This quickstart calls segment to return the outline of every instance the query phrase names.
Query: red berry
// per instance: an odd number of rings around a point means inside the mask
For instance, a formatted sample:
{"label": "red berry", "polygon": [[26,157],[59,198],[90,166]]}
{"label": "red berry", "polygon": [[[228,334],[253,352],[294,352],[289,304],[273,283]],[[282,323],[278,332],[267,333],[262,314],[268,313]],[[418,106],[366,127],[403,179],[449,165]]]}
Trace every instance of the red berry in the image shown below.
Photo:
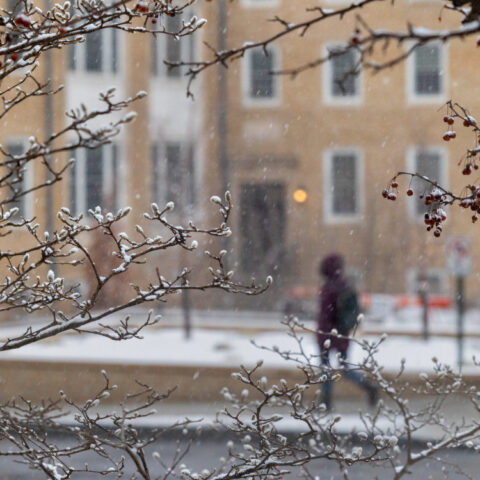
{"label": "red berry", "polygon": [[15,53],[14,52],[11,56],[11,58],[13,61],[17,61],[18,57],[19,56]]}
{"label": "red berry", "polygon": [[445,133],[442,138],[443,138],[444,141],[449,141],[450,139],[450,135],[447,133]]}
{"label": "red berry", "polygon": [[398,182],[394,181],[391,183],[391,187],[393,188],[397,188],[398,186]]}
{"label": "red berry", "polygon": [[397,197],[395,193],[389,193],[388,195],[388,199],[394,201],[395,201]]}
{"label": "red berry", "polygon": [[447,116],[444,116],[443,119],[444,122],[447,123],[449,122],[449,118],[451,117]]}
{"label": "red berry", "polygon": [[389,197],[388,196],[388,192],[385,188],[382,192],[382,196],[385,198]]}
{"label": "red berry", "polygon": [[454,131],[453,130],[450,134],[450,138],[456,138],[456,132]]}
{"label": "red berry", "polygon": [[450,125],[453,125],[454,123],[454,119],[451,117],[450,118],[449,116],[448,121],[447,123]]}
{"label": "red berry", "polygon": [[437,229],[434,231],[434,236],[438,238],[439,236],[440,238],[441,232],[441,231]]}
{"label": "red berry", "polygon": [[413,189],[409,188],[406,193],[408,197],[409,196],[413,196],[414,192],[413,193]]}
{"label": "red berry", "polygon": [[465,119],[463,122],[463,125],[466,127],[472,126],[471,125],[469,120]]}
{"label": "red berry", "polygon": [[472,218],[472,223],[475,223],[478,219],[479,218],[475,215],[473,215]]}

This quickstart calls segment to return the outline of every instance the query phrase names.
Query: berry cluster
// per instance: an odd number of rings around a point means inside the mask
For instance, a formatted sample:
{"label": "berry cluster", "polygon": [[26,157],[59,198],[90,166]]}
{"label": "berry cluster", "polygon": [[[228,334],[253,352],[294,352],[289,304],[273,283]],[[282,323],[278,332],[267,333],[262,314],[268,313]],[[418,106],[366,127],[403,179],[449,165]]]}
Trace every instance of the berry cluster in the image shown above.
{"label": "berry cluster", "polygon": [[466,209],[470,209],[473,213],[472,218],[472,222],[475,223],[478,219],[480,212],[480,185],[468,185],[467,188],[471,194],[467,197],[460,200],[460,207]]}
{"label": "berry cluster", "polygon": [[443,229],[443,222],[445,222],[447,218],[447,215],[445,211],[442,207],[442,202],[446,199],[440,190],[434,188],[430,193],[425,196],[425,205],[433,205],[430,211],[425,213],[424,218],[424,222],[427,227],[427,231],[433,230],[434,236],[438,238],[441,234]]}
{"label": "berry cluster", "polygon": [[393,180],[390,185],[390,189],[384,189],[382,192],[382,196],[387,199],[390,200],[394,201],[397,199],[398,189],[398,182],[395,180]]}
{"label": "berry cluster", "polygon": [[[443,207],[447,200],[447,196],[444,191],[434,185],[432,189],[429,193],[419,195],[419,197],[428,208],[428,210],[425,214],[424,218],[424,222],[427,227],[427,231],[433,230],[434,237],[438,237],[441,235],[443,228],[442,224],[446,221],[447,217],[446,213]],[[397,198],[399,185],[396,179],[393,179],[390,184],[389,188],[382,191],[382,196],[389,200],[395,201]],[[406,195],[410,197],[414,196],[414,191],[410,186],[406,191]],[[479,203],[480,201],[480,189],[479,191]],[[413,177],[417,175],[409,174]]]}

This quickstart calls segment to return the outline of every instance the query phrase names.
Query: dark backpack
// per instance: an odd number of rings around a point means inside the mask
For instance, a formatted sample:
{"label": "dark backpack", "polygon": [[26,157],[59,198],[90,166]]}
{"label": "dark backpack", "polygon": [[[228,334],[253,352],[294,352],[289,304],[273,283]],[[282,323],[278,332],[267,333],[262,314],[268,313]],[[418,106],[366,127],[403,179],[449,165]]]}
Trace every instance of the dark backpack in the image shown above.
{"label": "dark backpack", "polygon": [[358,317],[360,313],[360,307],[355,289],[348,285],[338,293],[336,303],[336,327],[340,335],[349,335],[352,330],[355,329],[358,323]]}

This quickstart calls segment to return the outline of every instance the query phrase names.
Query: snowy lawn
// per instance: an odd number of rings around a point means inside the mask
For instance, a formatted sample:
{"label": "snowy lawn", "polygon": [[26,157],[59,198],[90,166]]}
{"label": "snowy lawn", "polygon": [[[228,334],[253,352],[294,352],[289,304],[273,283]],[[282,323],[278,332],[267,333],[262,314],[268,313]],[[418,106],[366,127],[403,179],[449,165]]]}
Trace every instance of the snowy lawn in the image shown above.
{"label": "snowy lawn", "polygon": [[[2,358],[41,361],[138,364],[151,365],[181,365],[238,367],[239,364],[252,365],[258,360],[263,359],[266,367],[294,367],[294,363],[288,363],[275,353],[259,349],[250,343],[252,338],[257,344],[271,347],[275,346],[282,350],[297,350],[294,341],[283,332],[266,332],[251,336],[237,332],[219,330],[194,330],[191,340],[185,340],[182,329],[171,329],[152,329],[145,331],[143,340],[134,339],[122,342],[115,342],[95,335],[63,335],[57,338],[55,342],[42,342],[24,347],[18,350],[2,352]],[[431,358],[435,356],[441,361],[456,366],[456,338],[434,338],[427,341],[417,338],[402,336],[391,336],[381,345],[378,355],[379,362],[389,371],[398,369],[401,359],[405,357],[407,370],[414,372],[429,370],[432,365]],[[465,339],[465,373],[480,374],[480,369],[473,365],[472,357],[476,355],[480,357],[480,339]],[[306,335],[304,339],[304,351],[310,355],[316,355],[317,347],[313,336]],[[354,362],[360,360],[363,352],[356,343],[351,350],[349,359]]]}

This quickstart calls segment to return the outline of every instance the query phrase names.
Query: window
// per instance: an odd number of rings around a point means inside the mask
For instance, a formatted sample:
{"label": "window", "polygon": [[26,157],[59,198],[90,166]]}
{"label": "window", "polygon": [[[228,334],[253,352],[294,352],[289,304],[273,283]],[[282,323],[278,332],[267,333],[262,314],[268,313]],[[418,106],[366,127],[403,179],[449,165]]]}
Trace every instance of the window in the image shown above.
{"label": "window", "polygon": [[[433,181],[437,181],[444,186],[446,182],[444,171],[444,153],[443,149],[430,147],[425,147],[421,148],[414,148],[409,152],[408,167],[411,171],[427,177]],[[410,200],[410,208],[412,216],[417,217],[421,219],[428,208],[424,203],[424,200],[418,197],[432,189],[432,185],[424,180],[417,178],[412,179],[411,187],[414,191],[414,195]]]}
{"label": "window", "polygon": [[118,148],[116,144],[111,144],[95,149],[82,149],[75,151],[73,155],[76,161],[71,171],[70,198],[70,206],[73,213],[85,213],[90,209],[100,206],[109,211],[116,211],[119,206],[119,197],[120,175],[118,153]]}
{"label": "window", "polygon": [[267,53],[262,49],[249,50],[246,54],[245,62],[244,85],[244,98],[248,104],[268,105],[269,104],[274,105],[278,103],[279,95],[279,80],[277,76],[271,74],[272,71],[279,68],[279,54],[277,49],[272,48],[268,48]]}
{"label": "window", "polygon": [[118,72],[118,32],[114,29],[105,29],[87,34],[84,42],[70,45],[69,69],[73,71],[83,71],[91,73],[109,73],[113,74]]}
{"label": "window", "polygon": [[[21,167],[21,171],[17,177],[12,180],[14,189],[18,192],[22,192],[32,188],[34,186],[33,169],[33,165],[31,161]],[[30,220],[34,215],[33,194],[29,192],[29,194],[21,196],[16,206],[20,209],[17,215]],[[27,149],[27,145],[26,140],[22,139],[12,140],[7,141],[7,149],[8,153],[14,156],[23,156]]]}
{"label": "window", "polygon": [[[193,58],[194,48],[194,42],[195,36],[191,35],[180,39],[172,35],[160,34],[152,38],[152,46],[151,50],[152,56],[152,73],[156,76],[164,75],[169,78],[177,78],[182,76],[185,71],[181,68],[169,68],[162,62],[165,60],[176,62],[183,60],[188,61]],[[181,30],[182,26],[182,15],[177,15],[173,17],[166,16],[164,20],[167,32],[177,32]]]}
{"label": "window", "polygon": [[324,69],[324,92],[326,101],[330,103],[346,104],[350,105],[360,100],[361,86],[361,82],[360,75],[354,73],[357,71],[358,53],[355,49],[351,48],[346,50],[340,46],[331,46],[326,49],[332,56],[329,62],[326,63]]}
{"label": "window", "polygon": [[436,101],[444,96],[445,90],[445,69],[444,48],[442,44],[436,43],[422,45],[416,48],[408,61],[409,76],[409,91],[410,99],[415,101],[421,99],[429,101]]}
{"label": "window", "polygon": [[362,208],[361,201],[362,197],[361,192],[362,179],[363,173],[361,167],[361,161],[359,152],[353,149],[334,149],[326,151],[324,161],[324,197],[325,217],[326,221],[350,221],[359,219]]}
{"label": "window", "polygon": [[239,230],[240,248],[240,265],[245,272],[259,274],[275,273],[284,270],[286,258],[285,238],[286,234],[286,203],[285,185],[281,183],[253,183],[241,185],[240,196],[240,226]]}
{"label": "window", "polygon": [[179,142],[169,142],[165,144],[153,144],[151,153],[152,165],[152,179],[151,188],[152,202],[158,203],[160,207],[168,201],[173,201],[178,212],[192,206],[195,201],[195,193],[196,189],[195,180],[194,152],[192,145]]}

